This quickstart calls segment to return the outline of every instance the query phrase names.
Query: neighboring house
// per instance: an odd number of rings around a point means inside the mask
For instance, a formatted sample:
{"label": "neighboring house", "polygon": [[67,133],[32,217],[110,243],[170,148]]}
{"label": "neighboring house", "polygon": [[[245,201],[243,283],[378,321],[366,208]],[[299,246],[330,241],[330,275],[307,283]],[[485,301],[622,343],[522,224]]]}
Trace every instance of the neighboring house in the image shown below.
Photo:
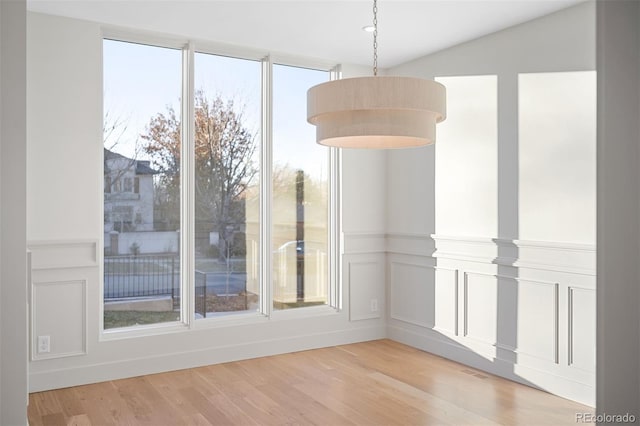
{"label": "neighboring house", "polygon": [[150,162],[132,159],[104,148],[104,232],[114,231],[121,232],[146,231],[154,231],[154,200],[153,177],[157,172],[150,167]]}

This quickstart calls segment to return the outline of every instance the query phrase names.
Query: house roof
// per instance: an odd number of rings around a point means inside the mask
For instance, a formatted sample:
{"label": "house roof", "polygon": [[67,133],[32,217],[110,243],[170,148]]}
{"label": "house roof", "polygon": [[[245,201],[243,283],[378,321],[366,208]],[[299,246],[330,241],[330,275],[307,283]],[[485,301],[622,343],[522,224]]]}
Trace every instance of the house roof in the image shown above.
{"label": "house roof", "polygon": [[142,175],[147,174],[157,174],[158,172],[150,167],[150,161],[143,161],[140,160],[136,161],[136,174]]}
{"label": "house roof", "polygon": [[104,160],[113,160],[122,159],[130,161],[135,163],[135,171],[136,175],[151,175],[159,173],[159,172],[150,167],[150,161],[146,160],[137,160],[130,158],[118,153],[112,151],[104,147]]}

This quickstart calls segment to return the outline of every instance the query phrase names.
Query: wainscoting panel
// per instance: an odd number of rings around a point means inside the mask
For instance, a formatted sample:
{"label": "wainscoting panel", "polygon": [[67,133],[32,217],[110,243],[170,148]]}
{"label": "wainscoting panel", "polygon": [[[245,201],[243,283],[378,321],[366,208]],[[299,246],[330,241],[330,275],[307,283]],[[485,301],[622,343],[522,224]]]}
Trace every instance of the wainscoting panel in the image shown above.
{"label": "wainscoting panel", "polygon": [[595,326],[596,294],[595,290],[573,287],[569,287],[568,307],[569,317],[569,339],[568,364],[573,367],[589,371],[593,371],[593,367],[595,364],[595,347],[596,339]]}
{"label": "wainscoting panel", "polygon": [[380,318],[383,305],[380,289],[384,286],[382,280],[384,279],[383,266],[380,262],[372,261],[352,261],[348,263],[349,273],[349,304],[350,308],[349,312],[351,321]]}
{"label": "wainscoting panel", "polygon": [[[33,361],[86,354],[86,325],[87,280],[73,280],[71,281],[39,282],[33,282],[32,288],[31,335],[31,357]],[[45,352],[39,350],[38,345],[39,338],[49,338],[49,350]]]}
{"label": "wainscoting panel", "polygon": [[464,287],[463,336],[490,345],[496,345],[497,341],[497,277],[493,275],[473,273],[464,273]]}
{"label": "wainscoting panel", "polygon": [[517,305],[517,328],[516,332],[518,353],[532,356],[555,363],[559,363],[559,341],[558,284],[524,280],[518,280]]}
{"label": "wainscoting panel", "polygon": [[454,335],[458,335],[458,322],[459,311],[458,307],[459,301],[459,294],[458,271],[444,268],[435,268],[435,292],[434,296],[435,322],[435,329],[444,333],[448,333]]}
{"label": "wainscoting panel", "polygon": [[[388,235],[388,292],[389,308],[388,337],[448,358],[590,405],[595,405],[595,246],[455,236],[394,235]],[[428,247],[435,247],[432,254]]]}
{"label": "wainscoting panel", "polygon": [[422,327],[430,328],[434,326],[434,314],[433,303],[435,290],[434,282],[435,268],[418,264],[399,262],[391,262],[390,273],[391,281],[390,294],[390,318]]}
{"label": "wainscoting panel", "polygon": [[98,242],[95,240],[83,240],[81,241],[62,242],[50,241],[45,242],[39,241],[34,241],[28,242],[28,247],[32,254],[32,264],[31,266],[33,270],[74,268],[85,267],[98,267],[98,262],[97,258]]}
{"label": "wainscoting panel", "polygon": [[[92,294],[96,293],[98,286],[98,242],[94,240],[72,240],[68,241],[30,241],[27,245],[31,253],[30,290],[30,327],[31,361],[41,361],[88,354],[87,340],[88,326],[88,302]],[[38,339],[43,336],[48,336],[51,348],[46,352],[38,349]]]}

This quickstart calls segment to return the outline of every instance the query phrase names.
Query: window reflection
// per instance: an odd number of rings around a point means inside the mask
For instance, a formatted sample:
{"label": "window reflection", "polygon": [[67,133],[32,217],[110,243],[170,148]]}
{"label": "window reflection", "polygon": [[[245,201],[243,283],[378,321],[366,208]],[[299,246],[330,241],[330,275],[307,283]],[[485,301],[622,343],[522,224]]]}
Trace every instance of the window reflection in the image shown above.
{"label": "window reflection", "polygon": [[202,53],[195,53],[195,156],[194,182],[195,198],[195,315],[197,319],[235,312],[256,311],[259,307],[260,290],[258,273],[259,221],[259,159],[260,149],[259,117],[261,64],[255,61]]}
{"label": "window reflection", "polygon": [[273,251],[273,305],[275,309],[282,309],[327,304],[328,298],[328,195],[329,149],[315,144],[315,128],[306,122],[306,92],[308,88],[329,79],[329,72],[274,64],[273,73],[273,204],[273,225],[272,229]]}

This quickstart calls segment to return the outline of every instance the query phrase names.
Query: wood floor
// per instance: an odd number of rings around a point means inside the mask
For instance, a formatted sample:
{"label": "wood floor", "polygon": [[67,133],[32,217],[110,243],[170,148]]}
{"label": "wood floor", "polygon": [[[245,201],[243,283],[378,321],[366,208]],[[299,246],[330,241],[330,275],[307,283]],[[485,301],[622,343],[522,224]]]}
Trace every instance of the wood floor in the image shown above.
{"label": "wood floor", "polygon": [[470,368],[389,340],[380,340],[223,364],[31,394],[28,415],[30,425],[263,425],[375,425],[576,425],[576,413],[594,412],[591,408],[521,385]]}

